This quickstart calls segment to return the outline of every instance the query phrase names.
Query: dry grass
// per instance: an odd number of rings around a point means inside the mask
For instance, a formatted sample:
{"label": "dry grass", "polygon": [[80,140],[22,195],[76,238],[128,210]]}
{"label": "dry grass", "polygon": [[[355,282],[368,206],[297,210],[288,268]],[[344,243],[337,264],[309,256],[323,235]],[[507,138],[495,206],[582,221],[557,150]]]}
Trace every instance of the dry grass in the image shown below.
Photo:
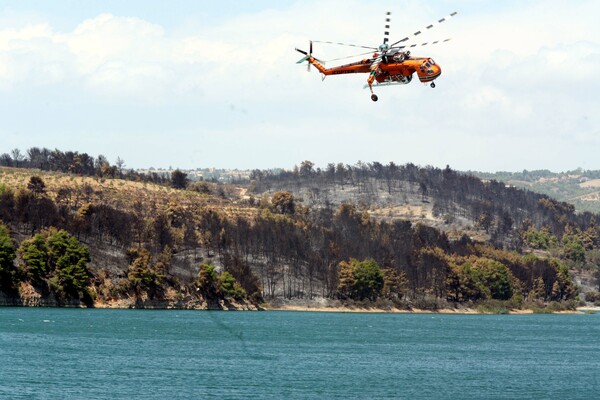
{"label": "dry grass", "polygon": [[585,195],[579,196],[577,199],[584,201],[600,201],[600,192],[592,192],[594,193],[589,193]]}
{"label": "dry grass", "polygon": [[223,199],[219,197],[186,190],[179,190],[151,183],[137,182],[119,179],[102,179],[95,177],[85,177],[61,173],[26,169],[0,167],[0,183],[15,190],[24,189],[32,176],[36,175],[41,177],[45,183],[47,195],[55,201],[58,196],[58,191],[65,188],[73,190],[73,202],[79,206],[85,203],[98,204],[104,204],[131,211],[135,202],[140,201],[143,206],[158,210],[163,210],[174,204],[181,207],[206,208],[217,209],[230,217],[241,216],[251,217],[257,213],[256,209],[243,204],[239,198],[229,199]]}
{"label": "dry grass", "polygon": [[532,182],[517,180],[510,180],[506,183],[513,185],[517,185],[532,186],[533,184]]}
{"label": "dry grass", "polygon": [[594,179],[584,182],[580,183],[579,186],[585,188],[600,188],[600,179]]}

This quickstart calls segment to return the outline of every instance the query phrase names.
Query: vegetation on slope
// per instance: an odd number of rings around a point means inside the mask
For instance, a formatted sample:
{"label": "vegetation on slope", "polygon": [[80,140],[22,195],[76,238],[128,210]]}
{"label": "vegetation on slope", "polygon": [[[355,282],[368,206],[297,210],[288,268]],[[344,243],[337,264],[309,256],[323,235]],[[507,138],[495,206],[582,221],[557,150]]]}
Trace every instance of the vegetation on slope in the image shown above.
{"label": "vegetation on slope", "polygon": [[573,204],[576,210],[583,212],[587,211],[596,213],[600,212],[600,171],[596,170],[584,170],[580,168],[575,170],[557,173],[546,170],[540,170],[516,172],[497,172],[493,173],[477,172],[469,172],[482,179],[500,181],[513,186],[548,195],[558,200],[567,202]]}
{"label": "vegetation on slope", "polygon": [[[571,281],[561,275],[561,265],[545,258],[528,259],[505,252],[493,253],[465,238],[451,243],[444,234],[432,228],[400,221],[391,224],[374,220],[354,206],[345,204],[334,210],[311,210],[295,204],[290,193],[275,196],[270,204],[256,205],[253,212],[227,215],[199,198],[201,205],[192,201],[185,207],[178,206],[171,201],[151,213],[139,208],[119,209],[100,203],[84,203],[76,207],[55,202],[48,193],[34,194],[32,188],[8,189],[4,188],[0,201],[2,219],[16,228],[18,237],[34,237],[22,240],[17,253],[17,267],[9,286],[13,288],[24,282],[51,292],[64,304],[80,299],[89,304],[90,293],[100,296],[103,301],[131,296],[140,299],[163,299],[171,289],[178,291],[180,296],[200,295],[207,302],[226,298],[259,301],[262,296],[292,298],[321,296],[361,300],[382,298],[406,305],[425,296],[458,302],[507,297],[506,292],[530,299],[553,300],[573,300],[575,293]],[[86,252],[77,250],[76,237],[93,247],[104,246],[125,254],[126,262],[114,271],[102,270],[102,260],[98,260],[88,276]],[[50,256],[38,256],[57,235],[73,249],[58,268]],[[352,283],[343,283],[345,265],[355,259],[367,259],[371,272],[352,271]],[[379,265],[383,266],[380,284],[363,283],[374,270],[377,277]],[[191,280],[180,269],[195,271]],[[543,275],[543,290],[539,291],[539,276]],[[43,219],[35,210],[45,209]],[[197,261],[199,266],[189,264]]]}
{"label": "vegetation on slope", "polygon": [[258,194],[285,190],[312,206],[323,207],[329,203],[340,204],[345,198],[344,193],[350,193],[356,204],[364,204],[366,209],[371,211],[383,208],[389,210],[418,201],[428,207],[434,217],[447,223],[460,219],[468,221],[475,228],[485,231],[495,245],[510,248],[518,248],[522,245],[521,238],[516,233],[525,226],[534,225],[538,230],[545,226],[556,236],[561,237],[568,224],[584,230],[595,224],[595,215],[589,212],[578,214],[571,204],[560,202],[547,196],[515,188],[493,180],[485,182],[471,175],[461,174],[447,167],[443,169],[428,167],[422,168],[409,164],[399,166],[393,163],[386,165],[379,163],[359,163],[353,166],[341,164],[329,164],[325,170],[315,169],[311,161],[304,161],[298,169],[277,174],[272,174],[254,171],[253,191]]}
{"label": "vegetation on slope", "polygon": [[[50,292],[61,302],[110,302],[129,297],[142,305],[169,299],[183,307],[192,303],[208,305],[226,301],[235,302],[322,297],[362,302],[384,301],[405,307],[483,301],[509,301],[517,305],[525,301],[574,301],[578,292],[567,270],[582,269],[597,271],[599,232],[593,213],[575,214],[573,207],[549,197],[460,174],[453,170],[379,164],[331,165],[323,172],[306,161],[295,171],[276,174],[254,170],[247,196],[246,189],[188,181],[180,170],[160,185],[109,178],[0,167],[0,217],[10,238],[0,242],[0,249],[14,248],[0,253],[4,293],[23,291],[23,284]],[[21,248],[42,242],[59,233],[75,249],[75,240],[89,248],[88,257],[65,257],[70,261],[59,269],[49,260],[41,276],[27,274],[35,257]],[[427,226],[425,218],[408,220],[376,212],[383,202],[388,205],[407,200],[430,206],[442,229]],[[479,232],[490,240],[486,245],[456,230],[450,235],[443,229],[457,219],[469,222],[469,234]]]}

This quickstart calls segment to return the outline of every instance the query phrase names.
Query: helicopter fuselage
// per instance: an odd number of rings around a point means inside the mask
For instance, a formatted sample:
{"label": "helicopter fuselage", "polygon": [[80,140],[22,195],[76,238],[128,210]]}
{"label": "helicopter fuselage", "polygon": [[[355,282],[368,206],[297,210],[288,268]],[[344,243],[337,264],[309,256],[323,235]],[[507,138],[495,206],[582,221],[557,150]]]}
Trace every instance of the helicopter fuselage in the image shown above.
{"label": "helicopter fuselage", "polygon": [[[380,83],[386,82],[403,83],[410,83],[412,76],[416,71],[420,81],[426,83],[431,82],[441,75],[441,68],[431,58],[413,57],[399,59],[390,56],[388,60],[382,60],[378,65],[375,77],[375,80]],[[371,67],[376,60],[376,58],[363,59],[363,60],[330,68],[326,68],[311,57],[307,60],[313,64],[323,75],[335,75],[361,73],[372,73]]]}

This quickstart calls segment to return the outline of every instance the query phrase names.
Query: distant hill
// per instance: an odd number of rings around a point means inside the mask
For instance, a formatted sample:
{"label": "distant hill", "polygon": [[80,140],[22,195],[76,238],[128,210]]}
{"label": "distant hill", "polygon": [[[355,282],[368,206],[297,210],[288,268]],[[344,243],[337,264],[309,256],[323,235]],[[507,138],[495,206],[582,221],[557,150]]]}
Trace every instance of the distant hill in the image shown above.
{"label": "distant hill", "polygon": [[471,174],[458,172],[448,168],[420,167],[410,163],[403,165],[372,163],[359,163],[355,165],[331,164],[326,170],[314,169],[309,161],[295,170],[271,174],[254,173],[253,191],[260,194],[288,190],[309,206],[325,206],[330,203],[335,205],[350,201],[369,212],[373,217],[383,220],[401,219],[424,223],[442,230],[452,237],[465,233],[480,240],[490,240],[497,245],[510,248],[521,247],[519,231],[527,230],[530,225],[540,229],[545,226],[556,236],[561,237],[569,224],[584,230],[594,223],[596,218],[591,212],[576,213],[573,205],[556,200],[551,196],[520,189],[513,185],[493,179],[483,180]]}
{"label": "distant hill", "polygon": [[491,173],[472,171],[467,172],[484,180],[497,180],[521,188],[548,195],[558,200],[567,202],[574,205],[578,212],[588,211],[596,213],[600,213],[600,170],[591,170],[575,169],[577,170],[557,173],[546,170],[525,171],[519,172],[499,172]]}
{"label": "distant hill", "polygon": [[[468,171],[463,174],[475,176],[483,180],[495,180],[516,187],[547,195],[557,200],[566,202],[574,205],[577,212],[589,211],[595,213],[600,213],[600,170],[587,170],[577,169],[572,171],[562,172],[552,172],[548,170],[540,170],[516,172],[492,172]],[[227,183],[242,183],[250,179],[252,170],[237,170],[206,168],[196,168],[198,169],[183,170],[190,180],[200,180]],[[150,176],[155,175],[168,178],[173,171],[172,169],[136,169],[137,173]],[[272,174],[285,173],[285,169],[275,169],[268,172]]]}

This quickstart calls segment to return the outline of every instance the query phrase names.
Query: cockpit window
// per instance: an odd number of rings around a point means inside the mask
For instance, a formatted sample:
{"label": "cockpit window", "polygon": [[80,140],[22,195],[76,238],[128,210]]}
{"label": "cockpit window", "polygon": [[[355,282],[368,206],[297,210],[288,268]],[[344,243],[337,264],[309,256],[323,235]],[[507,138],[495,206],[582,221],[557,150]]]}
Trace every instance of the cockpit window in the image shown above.
{"label": "cockpit window", "polygon": [[427,63],[426,61],[425,66],[428,68],[431,66],[428,61]]}
{"label": "cockpit window", "polygon": [[435,63],[433,59],[429,59],[429,61],[431,65],[435,65]]}

